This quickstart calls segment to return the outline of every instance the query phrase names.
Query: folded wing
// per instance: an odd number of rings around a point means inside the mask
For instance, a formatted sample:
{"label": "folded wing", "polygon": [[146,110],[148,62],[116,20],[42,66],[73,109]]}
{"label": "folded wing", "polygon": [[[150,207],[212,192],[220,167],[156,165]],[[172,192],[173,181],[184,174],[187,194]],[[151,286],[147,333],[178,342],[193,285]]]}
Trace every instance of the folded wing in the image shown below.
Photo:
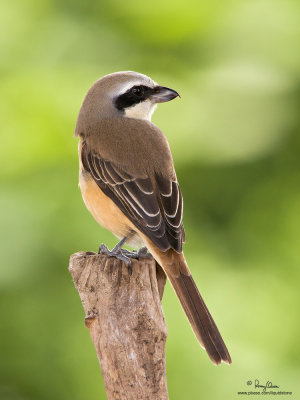
{"label": "folded wing", "polygon": [[160,250],[164,251],[172,248],[178,252],[182,252],[182,243],[184,240],[184,230],[182,222],[182,209],[183,205],[181,192],[177,181],[168,179],[156,174],[151,181],[150,177],[141,178],[130,175],[117,165],[94,154],[89,150],[85,142],[83,142],[82,149],[82,163],[85,170],[89,172],[99,187],[122,211],[140,231],[146,235]]}

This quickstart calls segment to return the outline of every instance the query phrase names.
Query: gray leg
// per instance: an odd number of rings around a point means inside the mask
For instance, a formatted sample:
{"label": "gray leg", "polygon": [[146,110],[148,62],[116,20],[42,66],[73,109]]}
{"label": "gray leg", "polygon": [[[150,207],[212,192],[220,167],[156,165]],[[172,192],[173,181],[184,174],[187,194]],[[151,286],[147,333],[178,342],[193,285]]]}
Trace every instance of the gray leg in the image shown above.
{"label": "gray leg", "polygon": [[147,252],[147,248],[146,247],[142,247],[139,251],[129,251],[125,249],[122,249],[122,247],[128,238],[129,237],[125,237],[111,250],[109,250],[106,245],[102,244],[100,245],[99,249],[98,254],[104,254],[110,257],[115,257],[125,262],[125,263],[128,267],[130,275],[132,274],[132,269],[131,260],[132,258],[136,259],[141,258],[152,258],[151,254]]}
{"label": "gray leg", "polygon": [[120,242],[118,242],[116,246],[110,251],[106,246],[107,245],[101,244],[98,251],[98,254],[104,253],[110,253],[113,257],[113,253],[115,253],[117,255],[120,251],[125,242],[126,242],[127,238],[128,237],[124,237]]}
{"label": "gray leg", "polygon": [[128,237],[124,237],[112,250],[109,250],[106,245],[102,244],[100,245],[99,249],[98,254],[104,254],[110,257],[115,257],[125,262],[125,263],[131,270],[131,263],[130,258],[123,254],[122,245],[126,242],[127,238]]}

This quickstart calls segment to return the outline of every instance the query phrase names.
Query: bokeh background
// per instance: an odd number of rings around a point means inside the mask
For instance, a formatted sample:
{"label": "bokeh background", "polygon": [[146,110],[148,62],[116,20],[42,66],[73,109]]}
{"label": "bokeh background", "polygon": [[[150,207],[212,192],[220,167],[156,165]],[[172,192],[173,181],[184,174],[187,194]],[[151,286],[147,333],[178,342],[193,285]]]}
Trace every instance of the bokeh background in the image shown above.
{"label": "bokeh background", "polygon": [[169,284],[166,289],[163,302],[168,328],[167,355],[168,386],[171,399],[238,399],[237,391],[249,390],[247,380],[271,381],[283,390],[292,391],[299,397],[299,328],[300,198],[299,117],[300,95],[299,0],[269,0],[183,1],[167,0],[137,1],[25,0],[2,1],[0,14],[1,128],[1,170],[0,215],[1,233],[0,298],[0,398],[6,400],[73,400],[106,399],[95,353],[83,321],[83,310],[67,269],[69,254],[81,250],[96,250],[101,241],[112,247],[117,241],[111,234],[99,227],[84,207],[78,187],[77,140],[72,138],[78,111],[86,91],[96,79],[108,73],[120,70],[135,70],[149,75],[155,80],[178,91],[182,98],[160,106],[152,118],[169,139],[185,201],[184,216],[187,240],[184,250],[196,281],[225,339],[233,359],[232,366],[214,367],[196,341]]}

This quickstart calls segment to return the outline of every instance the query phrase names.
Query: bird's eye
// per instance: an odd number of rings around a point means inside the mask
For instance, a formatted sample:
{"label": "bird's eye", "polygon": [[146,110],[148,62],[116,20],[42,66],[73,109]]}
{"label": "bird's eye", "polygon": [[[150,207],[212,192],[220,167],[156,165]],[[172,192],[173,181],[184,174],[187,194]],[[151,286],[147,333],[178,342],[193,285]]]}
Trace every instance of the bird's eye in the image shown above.
{"label": "bird's eye", "polygon": [[144,92],[144,91],[143,87],[135,87],[133,88],[132,89],[132,93],[136,96],[140,97],[143,96]]}

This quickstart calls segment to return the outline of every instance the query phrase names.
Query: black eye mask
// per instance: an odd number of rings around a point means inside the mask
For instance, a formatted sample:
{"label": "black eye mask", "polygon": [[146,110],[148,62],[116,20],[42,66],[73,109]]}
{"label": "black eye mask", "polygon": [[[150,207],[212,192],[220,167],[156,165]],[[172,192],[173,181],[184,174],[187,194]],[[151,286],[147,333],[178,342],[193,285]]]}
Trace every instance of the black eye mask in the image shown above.
{"label": "black eye mask", "polygon": [[143,85],[137,86],[139,85],[131,87],[128,91],[121,95],[116,98],[114,102],[117,109],[121,111],[124,111],[124,109],[132,106],[146,100],[147,99],[154,93],[155,93],[155,88],[151,88]]}

